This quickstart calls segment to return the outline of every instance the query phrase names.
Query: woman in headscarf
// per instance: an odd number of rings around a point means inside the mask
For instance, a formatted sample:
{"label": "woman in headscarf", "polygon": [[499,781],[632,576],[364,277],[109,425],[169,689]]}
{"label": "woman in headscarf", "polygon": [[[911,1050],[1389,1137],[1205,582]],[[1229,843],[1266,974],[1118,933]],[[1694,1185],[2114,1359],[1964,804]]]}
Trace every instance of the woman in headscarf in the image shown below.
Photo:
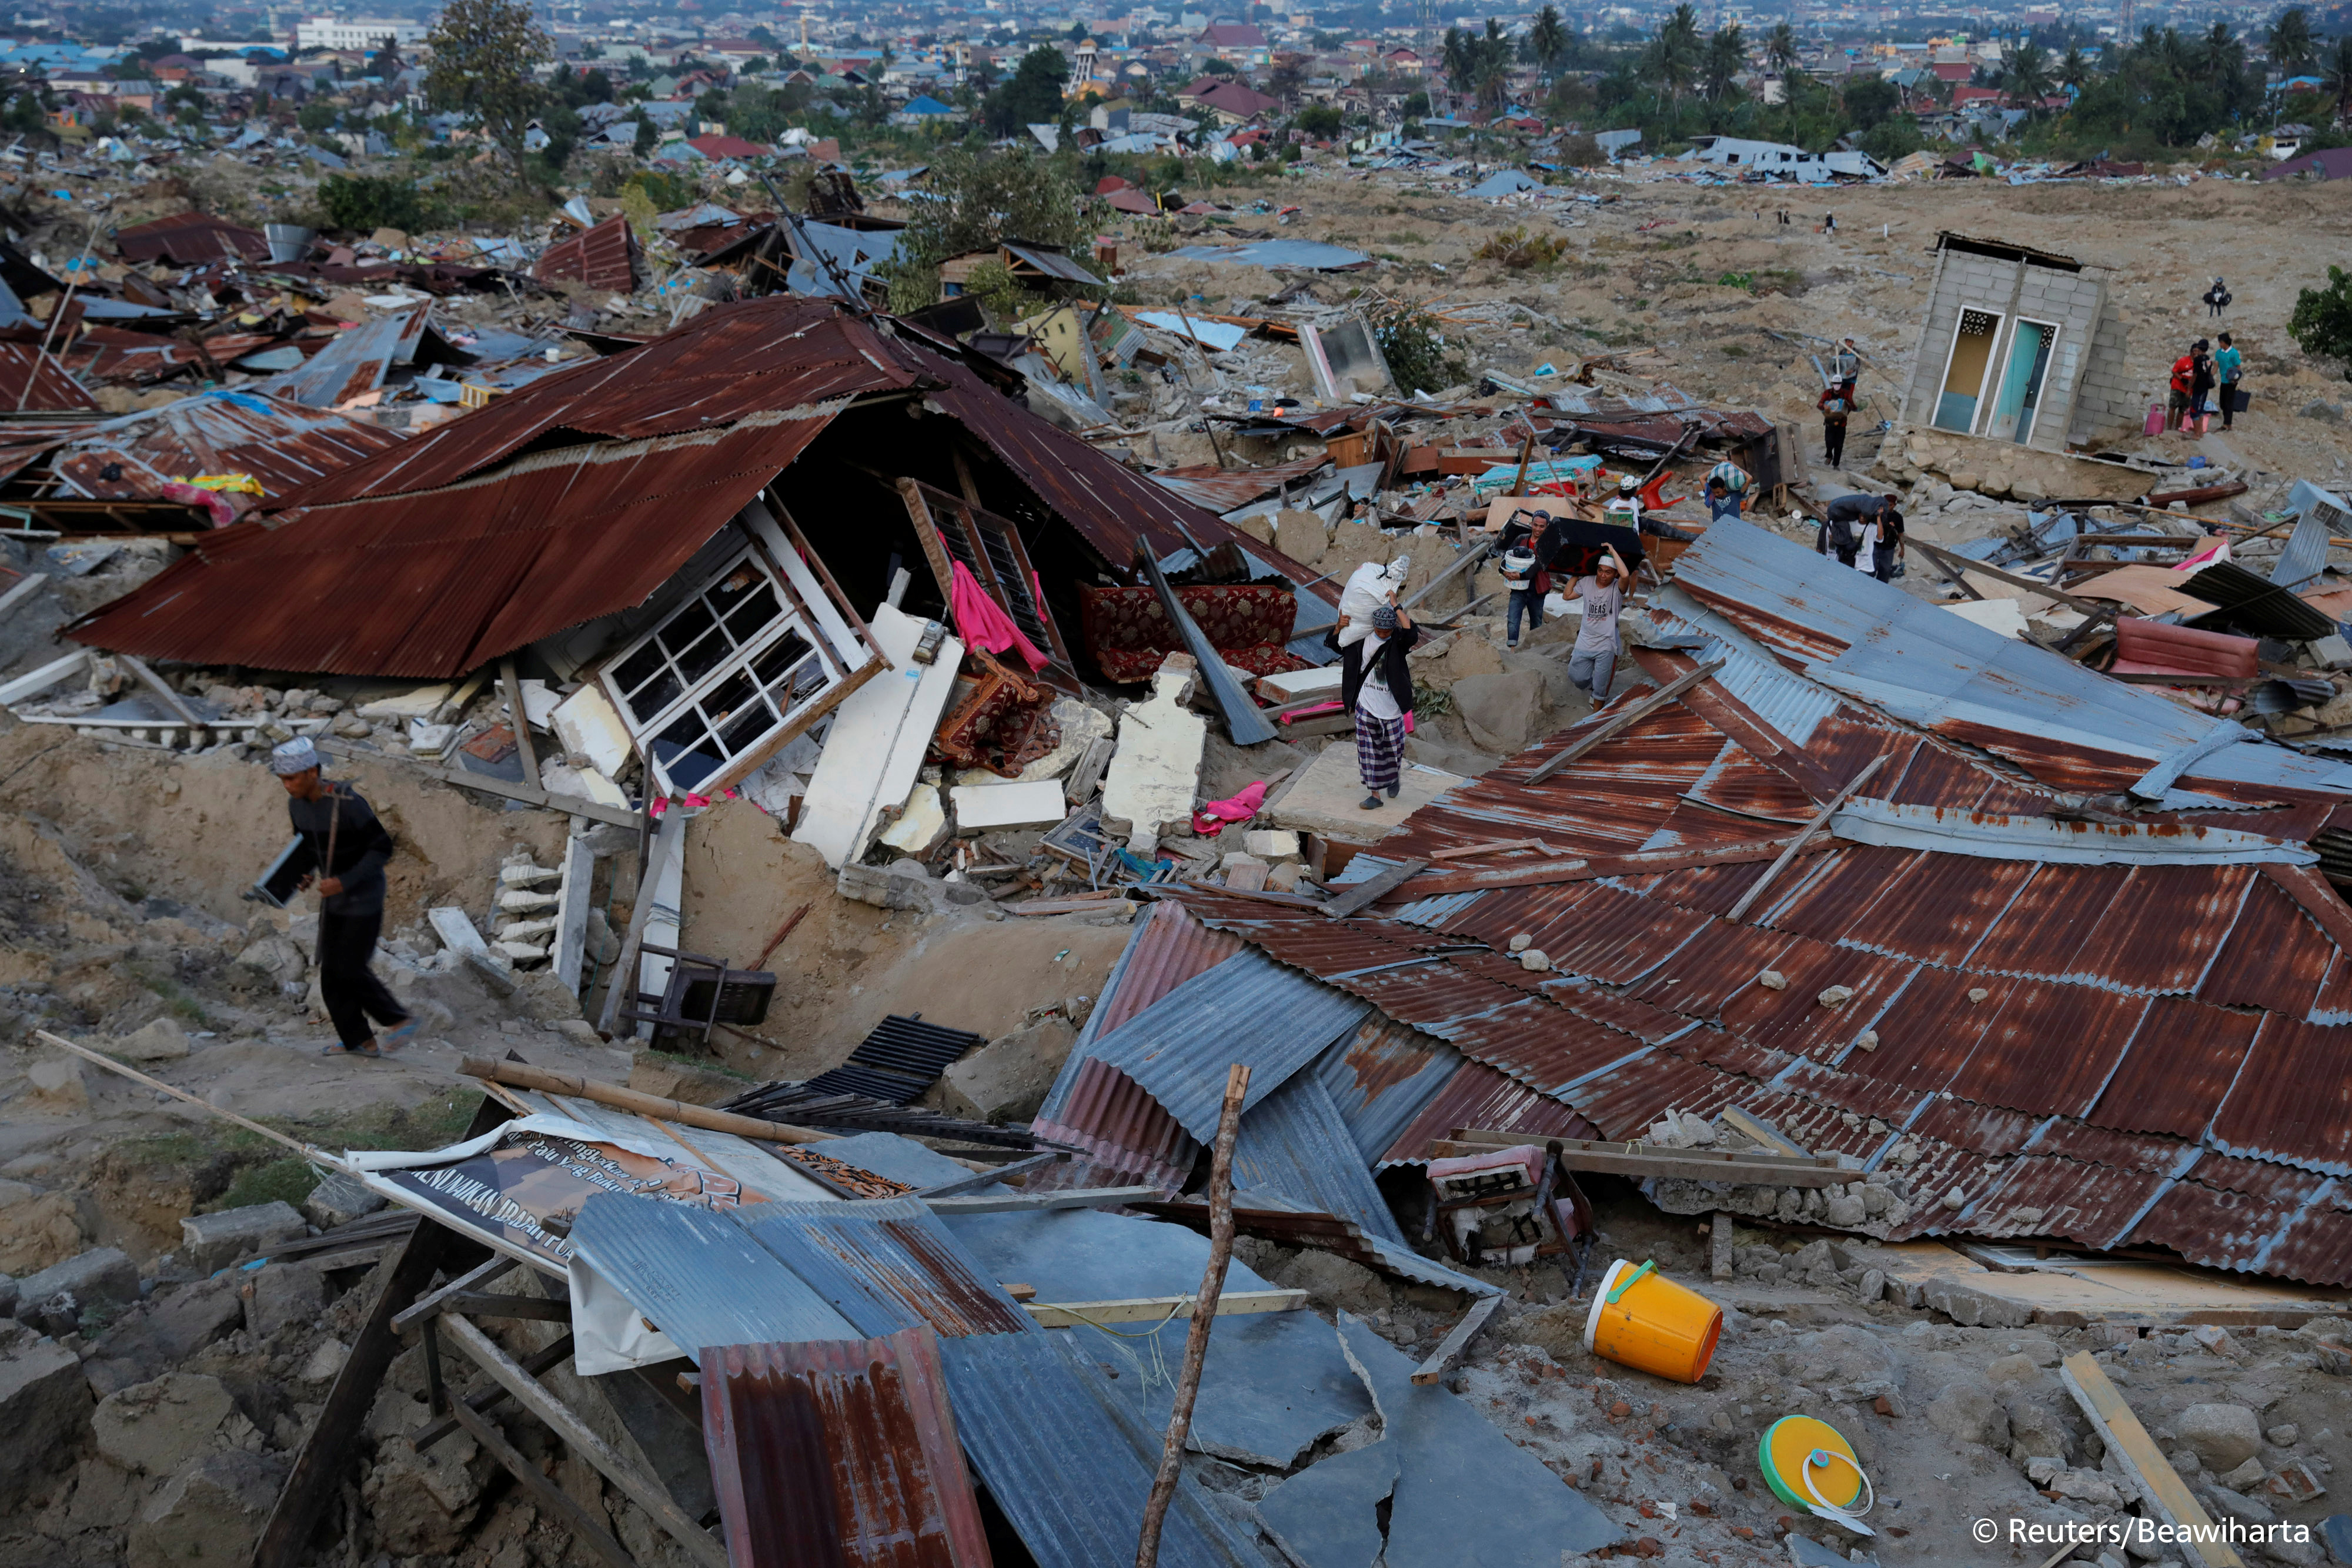
{"label": "woman in headscarf", "polygon": [[1383,794],[1392,800],[1401,793],[1402,752],[1412,703],[1412,681],[1406,656],[1420,636],[1407,612],[1385,603],[1372,612],[1368,634],[1357,646],[1362,654],[1356,691],[1345,695],[1352,714],[1360,777],[1368,793],[1360,807],[1369,810],[1381,808]]}

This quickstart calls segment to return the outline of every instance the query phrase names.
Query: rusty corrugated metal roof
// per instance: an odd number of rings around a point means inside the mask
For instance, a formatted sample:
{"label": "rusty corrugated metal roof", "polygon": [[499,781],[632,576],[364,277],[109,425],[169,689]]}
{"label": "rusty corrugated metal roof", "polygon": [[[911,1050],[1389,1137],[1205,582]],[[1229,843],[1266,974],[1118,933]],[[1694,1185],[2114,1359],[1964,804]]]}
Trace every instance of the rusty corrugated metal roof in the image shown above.
{"label": "rusty corrugated metal roof", "polygon": [[733,1568],[990,1568],[992,1559],[961,1452],[936,1337],[926,1326],[879,1338],[715,1347],[702,1362],[704,1436]]}
{"label": "rusty corrugated metal roof", "polygon": [[638,242],[625,214],[615,214],[572,237],[551,246],[541,255],[532,269],[532,277],[541,281],[573,281],[592,288],[626,295],[636,291],[642,272],[642,257]]}
{"label": "rusty corrugated metal roof", "polygon": [[1211,465],[1158,469],[1150,475],[1151,482],[1198,507],[1219,514],[1237,509],[1323,467],[1330,461],[1327,456],[1317,456],[1255,467],[1230,468]]}
{"label": "rusty corrugated metal roof", "polygon": [[943,1335],[1042,1332],[924,1204],[908,1197],[851,1202],[767,1203],[737,1217],[753,1237],[861,1332],[876,1336],[922,1324]]}
{"label": "rusty corrugated metal roof", "polygon": [[20,411],[98,410],[98,404],[55,355],[42,351],[37,344],[0,343],[0,413]]}
{"label": "rusty corrugated metal roof", "polygon": [[1430,1145],[1460,1130],[1496,1130],[1525,1134],[1529,1142],[1541,1143],[1551,1137],[1599,1139],[1600,1130],[1566,1104],[1516,1082],[1490,1067],[1471,1062],[1465,1065],[1409,1125],[1400,1133],[1380,1159],[1382,1165],[1425,1163],[1433,1157]]}
{"label": "rusty corrugated metal roof", "polygon": [[428,327],[430,307],[421,303],[410,308],[371,319],[337,335],[299,367],[272,376],[255,385],[254,392],[311,408],[330,409],[380,387],[391,364],[410,362]]}
{"label": "rusty corrugated metal roof", "polygon": [[[19,469],[47,454],[53,465],[70,454],[121,452],[166,478],[227,473],[248,473],[270,497],[280,496],[345,466],[402,444],[403,434],[371,423],[242,391],[215,390],[176,400],[159,407],[88,423],[0,432],[0,466]],[[91,493],[89,486],[72,483],[68,489]]]}
{"label": "rusty corrugated metal roof", "polygon": [[225,258],[252,262],[268,262],[269,252],[266,235],[261,232],[202,212],[191,211],[118,230],[113,236],[119,253],[127,260],[142,263],[163,260],[180,266],[195,266]]}

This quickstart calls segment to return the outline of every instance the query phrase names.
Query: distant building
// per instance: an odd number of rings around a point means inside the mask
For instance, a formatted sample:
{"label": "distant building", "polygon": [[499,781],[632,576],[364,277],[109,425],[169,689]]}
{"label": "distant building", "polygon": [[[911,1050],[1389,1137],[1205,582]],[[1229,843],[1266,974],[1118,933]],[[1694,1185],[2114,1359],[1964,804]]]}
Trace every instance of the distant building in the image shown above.
{"label": "distant building", "polygon": [[300,49],[363,50],[374,48],[388,37],[403,47],[422,43],[429,29],[419,22],[385,18],[306,17],[296,24],[295,31],[296,47]]}
{"label": "distant building", "polygon": [[1794,145],[1723,136],[1695,137],[1694,159],[1702,162],[1804,181],[1821,180],[1836,175],[1870,177],[1885,173],[1885,167],[1864,152],[1837,149],[1815,154]]}

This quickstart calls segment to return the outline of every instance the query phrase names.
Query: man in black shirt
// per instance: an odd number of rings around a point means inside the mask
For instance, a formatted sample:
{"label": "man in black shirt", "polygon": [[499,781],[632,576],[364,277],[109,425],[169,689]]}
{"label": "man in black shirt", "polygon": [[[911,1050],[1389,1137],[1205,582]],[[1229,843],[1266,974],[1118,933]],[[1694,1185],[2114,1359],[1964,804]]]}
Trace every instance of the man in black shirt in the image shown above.
{"label": "man in black shirt", "polygon": [[[382,925],[385,890],[384,865],[394,849],[393,841],[367,803],[349,784],[322,779],[320,756],[310,738],[299,737],[274,748],[270,766],[287,789],[291,827],[302,838],[315,870],[303,878],[302,886],[316,885],[320,896],[318,952],[321,994],[340,1040],[321,1053],[379,1056],[383,1049],[396,1050],[415,1034],[416,1023],[368,967]],[[394,1027],[380,1046],[368,1019]]]}

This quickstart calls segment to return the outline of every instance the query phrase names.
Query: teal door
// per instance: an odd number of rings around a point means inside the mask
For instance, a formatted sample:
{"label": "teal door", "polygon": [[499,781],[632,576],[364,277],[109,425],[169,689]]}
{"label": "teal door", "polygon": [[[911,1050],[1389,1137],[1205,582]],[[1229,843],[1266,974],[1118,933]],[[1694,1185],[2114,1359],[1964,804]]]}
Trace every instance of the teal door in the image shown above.
{"label": "teal door", "polygon": [[2029,436],[2055,330],[2043,324],[2021,320],[2017,324],[1992,416],[1985,434],[1990,437],[2023,444]]}

